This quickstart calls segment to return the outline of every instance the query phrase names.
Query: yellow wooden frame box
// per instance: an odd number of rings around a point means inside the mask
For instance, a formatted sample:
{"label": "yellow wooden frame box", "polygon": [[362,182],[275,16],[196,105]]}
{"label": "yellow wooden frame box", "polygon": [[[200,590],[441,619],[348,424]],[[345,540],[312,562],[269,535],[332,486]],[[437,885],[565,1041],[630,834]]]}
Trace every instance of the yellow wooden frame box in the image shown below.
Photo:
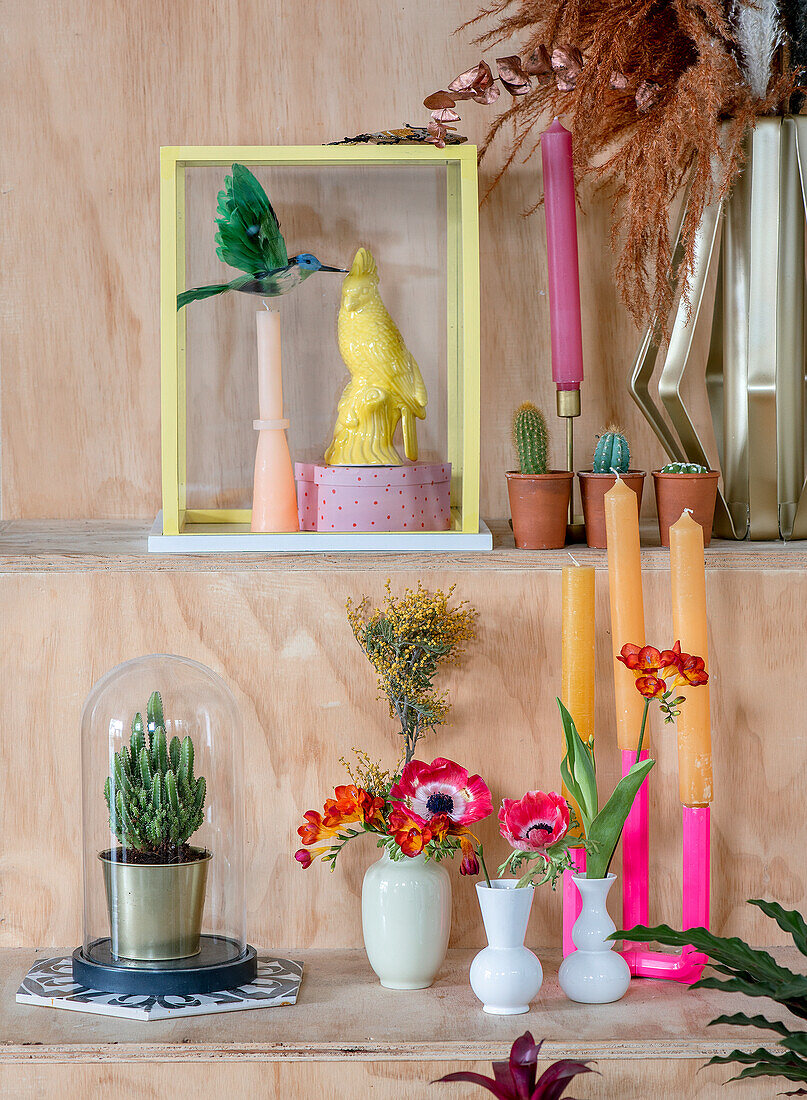
{"label": "yellow wooden frame box", "polygon": [[[299,146],[165,147],[161,149],[161,328],[162,510],[148,543],[153,550],[256,549],[407,549],[490,548],[490,536],[479,515],[480,456],[480,327],[477,155],[474,145],[449,146],[442,150],[430,145],[365,146],[335,145],[327,146]],[[310,167],[444,165],[446,170],[447,220],[447,458],[452,464],[451,504],[452,520],[450,532],[334,534],[308,532],[284,535],[251,534],[249,509],[186,509],[186,311],[177,312],[176,297],[185,287],[185,169],[195,167],[218,166],[229,169],[235,161],[248,165]],[[212,541],[197,537],[213,535]]]}

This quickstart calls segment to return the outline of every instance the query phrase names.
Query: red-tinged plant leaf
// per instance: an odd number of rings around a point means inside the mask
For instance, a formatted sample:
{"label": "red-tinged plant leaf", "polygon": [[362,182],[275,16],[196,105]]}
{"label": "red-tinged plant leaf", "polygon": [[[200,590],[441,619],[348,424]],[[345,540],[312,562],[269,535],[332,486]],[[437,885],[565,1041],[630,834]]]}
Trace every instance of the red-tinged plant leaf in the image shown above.
{"label": "red-tinged plant leaf", "polygon": [[436,122],[444,124],[456,122],[460,121],[460,116],[451,108],[446,108],[432,111],[432,117]]}
{"label": "red-tinged plant leaf", "polygon": [[448,1074],[431,1083],[442,1083],[463,1082],[476,1084],[490,1092],[500,1100],[520,1100],[511,1090],[506,1090],[495,1080],[478,1073],[467,1071],[461,1071]]}
{"label": "red-tinged plant leaf", "polygon": [[537,1068],[536,1063],[543,1039],[536,1045],[530,1032],[526,1031],[523,1035],[516,1039],[512,1046],[509,1061],[510,1074],[515,1087],[516,1095],[523,1100],[531,1100],[535,1083]]}
{"label": "red-tinged plant leaf", "polygon": [[422,103],[428,110],[438,110],[448,108],[453,108],[455,105],[455,99],[446,90],[439,90],[426,97]]}
{"label": "red-tinged plant leaf", "polygon": [[525,95],[530,89],[530,81],[523,69],[518,55],[510,55],[506,57],[497,58],[496,62],[499,78],[506,89],[514,96]]}
{"label": "red-tinged plant leaf", "polygon": [[597,1071],[590,1069],[588,1063],[569,1060],[560,1060],[547,1068],[538,1080],[531,1100],[561,1100],[567,1083],[579,1074]]}
{"label": "red-tinged plant leaf", "polygon": [[526,59],[522,66],[524,73],[528,76],[535,76],[540,84],[547,85],[553,82],[554,74],[549,53],[545,46],[541,45]]}

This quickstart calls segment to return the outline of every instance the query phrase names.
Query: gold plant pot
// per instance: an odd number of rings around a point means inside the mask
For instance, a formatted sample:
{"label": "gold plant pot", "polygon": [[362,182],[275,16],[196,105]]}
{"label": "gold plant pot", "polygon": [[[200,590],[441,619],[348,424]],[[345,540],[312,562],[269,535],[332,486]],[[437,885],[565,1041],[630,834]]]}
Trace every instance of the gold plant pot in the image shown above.
{"label": "gold plant pot", "polygon": [[212,854],[202,849],[192,849],[197,858],[188,862],[172,864],[143,864],[120,862],[112,858],[112,851],[106,851],[99,854],[103,870],[110,926],[112,954],[116,957],[141,961],[163,961],[190,957],[199,953],[201,926],[204,907],[208,867]]}

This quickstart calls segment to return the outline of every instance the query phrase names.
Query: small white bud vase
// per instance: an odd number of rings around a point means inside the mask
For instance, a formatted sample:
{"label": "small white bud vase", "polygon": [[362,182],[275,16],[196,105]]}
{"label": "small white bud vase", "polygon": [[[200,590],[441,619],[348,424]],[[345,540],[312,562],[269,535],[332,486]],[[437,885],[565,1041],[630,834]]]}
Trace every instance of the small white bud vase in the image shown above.
{"label": "small white bud vase", "polygon": [[614,943],[606,938],[617,929],[607,910],[607,896],[617,876],[610,872],[604,879],[592,879],[575,875],[573,880],[581,896],[582,910],[572,929],[572,938],[577,950],[564,959],[559,970],[559,981],[562,989],[569,999],[584,1004],[603,1004],[618,1001],[627,991],[631,978],[629,965],[614,949]]}
{"label": "small white bud vase", "polygon": [[426,988],[432,984],[445,958],[451,926],[451,881],[447,870],[433,860],[426,860],[422,854],[393,861],[385,850],[382,857],[365,872],[362,889],[362,926],[367,957],[382,985],[390,989],[407,990]]}
{"label": "small white bud vase", "polygon": [[488,942],[488,946],[475,956],[470,969],[470,982],[475,995],[483,1003],[484,1011],[498,1015],[510,1015],[526,1013],[532,1000],[540,990],[544,977],[539,959],[524,944],[534,893],[533,886],[517,888],[517,879],[493,880],[490,886],[479,882],[476,887]]}

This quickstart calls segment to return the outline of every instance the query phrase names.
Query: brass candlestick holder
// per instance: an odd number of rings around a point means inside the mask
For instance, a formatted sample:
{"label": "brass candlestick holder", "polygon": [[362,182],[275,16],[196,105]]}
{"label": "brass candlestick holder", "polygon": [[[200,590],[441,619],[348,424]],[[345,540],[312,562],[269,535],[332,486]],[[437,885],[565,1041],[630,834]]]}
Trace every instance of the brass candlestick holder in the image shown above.
{"label": "brass candlestick holder", "polygon": [[[566,421],[566,455],[567,469],[575,474],[574,459],[574,420],[581,415],[581,397],[579,389],[558,389],[556,393],[556,409],[557,415]],[[585,542],[585,528],[582,514],[575,514],[575,492],[573,479],[571,489],[567,530],[567,542]]]}

